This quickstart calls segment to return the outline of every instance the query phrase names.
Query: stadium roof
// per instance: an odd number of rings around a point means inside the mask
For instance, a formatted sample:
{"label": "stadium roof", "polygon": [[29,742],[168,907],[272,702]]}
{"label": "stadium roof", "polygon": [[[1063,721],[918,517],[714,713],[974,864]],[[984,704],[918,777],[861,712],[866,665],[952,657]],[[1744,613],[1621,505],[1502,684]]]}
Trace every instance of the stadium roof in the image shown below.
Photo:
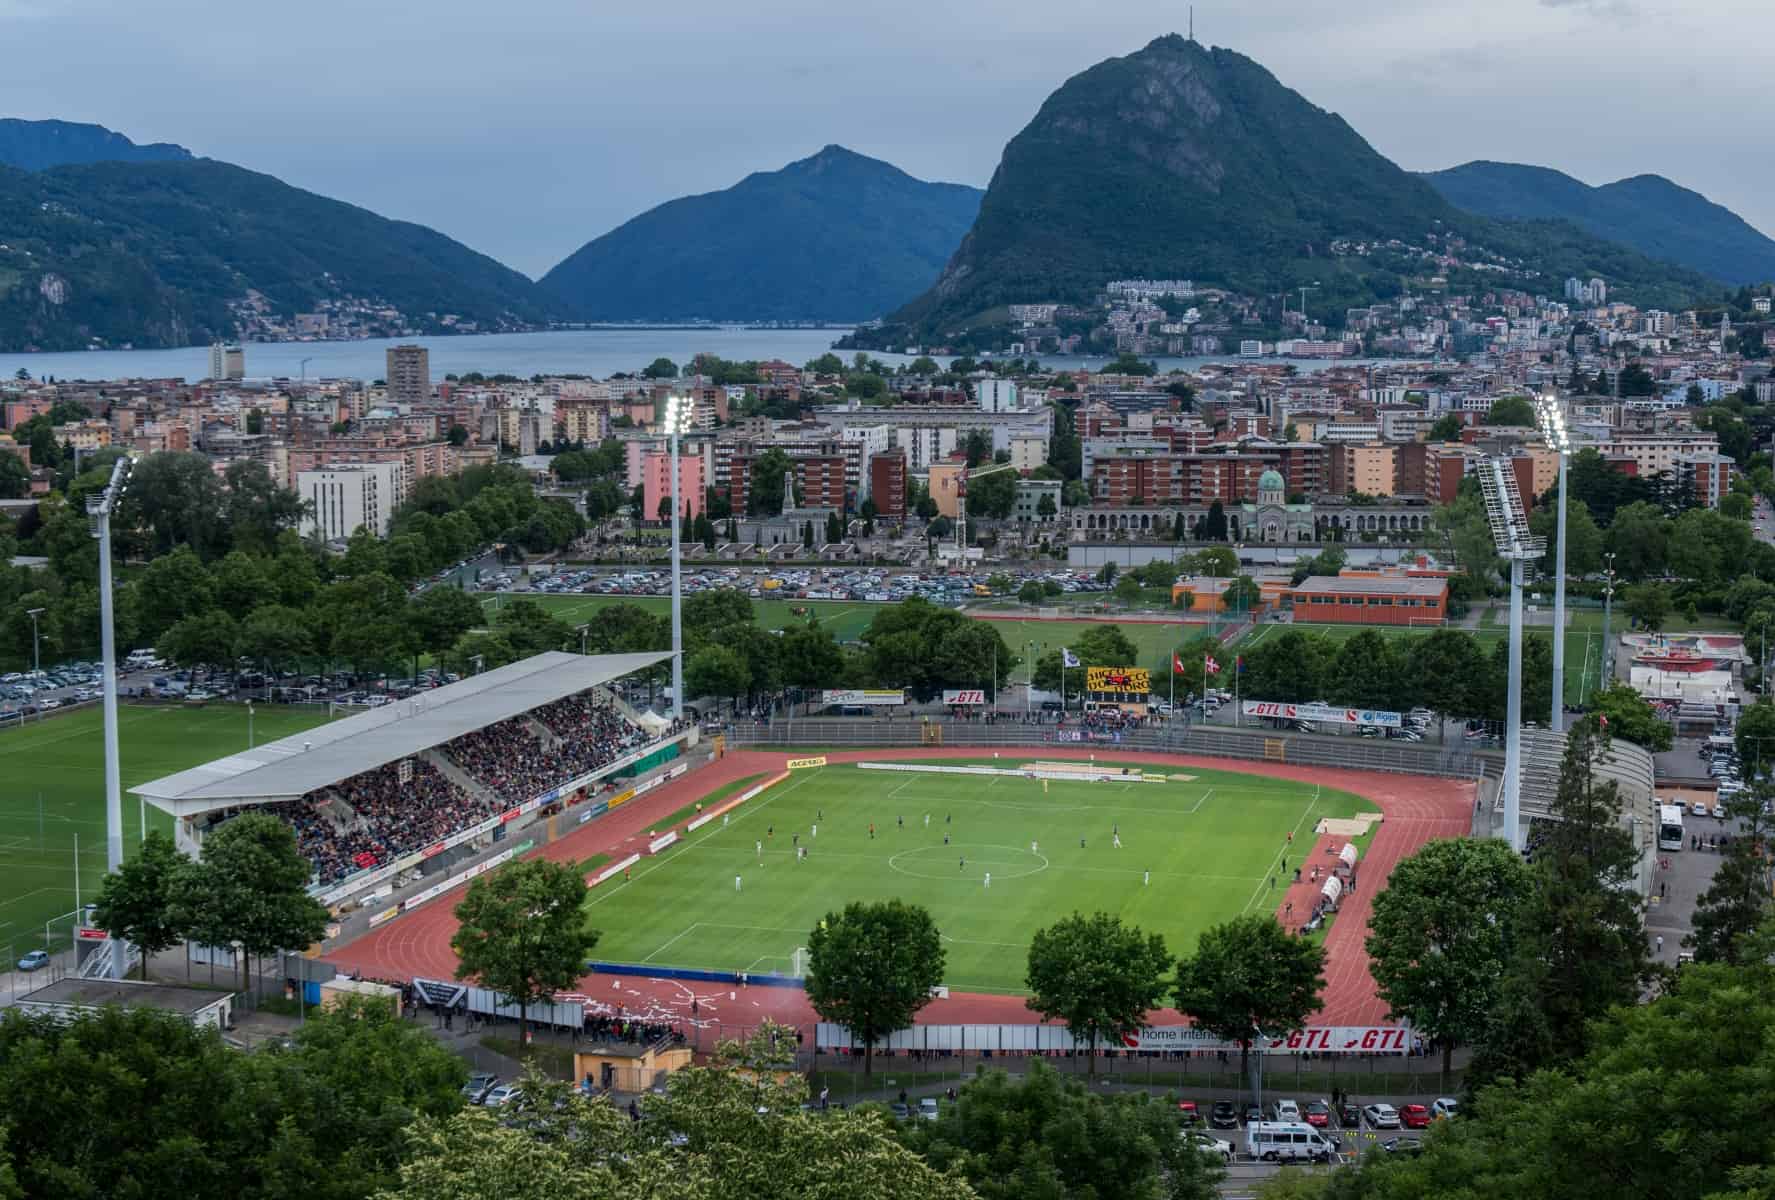
{"label": "stadium roof", "polygon": [[472,731],[668,660],[669,652],[587,656],[561,652],[548,652],[438,688],[131,788],[131,792],[178,816],[190,816],[232,805],[289,800],[441,744]]}

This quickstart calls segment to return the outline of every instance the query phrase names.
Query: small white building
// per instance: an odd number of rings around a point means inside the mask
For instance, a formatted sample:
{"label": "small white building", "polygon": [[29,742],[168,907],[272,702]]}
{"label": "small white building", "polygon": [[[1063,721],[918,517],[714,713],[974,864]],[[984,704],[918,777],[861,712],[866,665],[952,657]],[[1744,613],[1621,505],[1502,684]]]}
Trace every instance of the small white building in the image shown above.
{"label": "small white building", "polygon": [[397,462],[335,464],[297,473],[296,489],[302,500],[312,505],[312,512],[305,520],[303,533],[328,541],[344,540],[361,527],[378,537],[385,537],[402,491],[402,464]]}
{"label": "small white building", "polygon": [[1015,381],[993,378],[979,380],[974,383],[975,400],[979,410],[987,412],[1011,412],[1020,410],[1018,387]]}
{"label": "small white building", "polygon": [[64,1024],[84,1015],[96,1013],[111,1005],[128,1009],[149,1008],[178,1014],[195,1026],[225,1029],[231,1024],[233,993],[115,979],[84,979],[77,976],[66,977],[19,997],[15,1006],[21,1011],[48,1015]]}

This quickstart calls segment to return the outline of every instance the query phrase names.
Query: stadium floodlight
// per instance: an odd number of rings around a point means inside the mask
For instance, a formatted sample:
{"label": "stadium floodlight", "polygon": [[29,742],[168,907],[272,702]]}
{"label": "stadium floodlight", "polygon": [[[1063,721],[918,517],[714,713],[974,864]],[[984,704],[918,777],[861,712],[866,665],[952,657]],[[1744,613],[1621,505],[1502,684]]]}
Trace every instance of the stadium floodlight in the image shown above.
{"label": "stadium floodlight", "polygon": [[687,424],[693,408],[690,397],[673,394],[666,399],[664,430],[668,439],[668,469],[671,497],[671,593],[672,715],[674,719],[681,718],[684,707],[683,649],[682,632],[682,605],[680,471],[680,436]]}
{"label": "stadium floodlight", "polygon": [[[133,459],[126,455],[115,461],[110,479],[103,493],[88,496],[86,502],[90,533],[98,541],[100,597],[103,730],[104,736],[107,852],[108,871],[119,871],[123,861],[123,846],[118,735],[117,690],[111,540],[111,521],[125,492]],[[111,965],[115,977],[123,978],[127,969],[127,948],[120,939],[112,938]]]}
{"label": "stadium floodlight", "polygon": [[1498,554],[1510,562],[1511,594],[1504,787],[1504,809],[1505,839],[1519,852],[1524,844],[1520,824],[1521,728],[1521,701],[1524,563],[1545,554],[1545,539],[1532,535],[1521,501],[1511,463],[1505,459],[1493,457],[1481,460],[1475,469]]}
{"label": "stadium floodlight", "polygon": [[1563,716],[1563,687],[1566,613],[1565,600],[1566,587],[1567,491],[1570,442],[1564,412],[1555,393],[1549,388],[1537,397],[1536,406],[1543,437],[1548,445],[1558,456],[1558,483],[1553,652],[1551,727],[1555,732],[1563,731],[1565,724]]}
{"label": "stadium floodlight", "polygon": [[40,607],[26,610],[26,614],[31,620],[33,631],[33,653],[32,660],[33,676],[39,674],[41,670],[40,661],[38,617],[47,610]]}

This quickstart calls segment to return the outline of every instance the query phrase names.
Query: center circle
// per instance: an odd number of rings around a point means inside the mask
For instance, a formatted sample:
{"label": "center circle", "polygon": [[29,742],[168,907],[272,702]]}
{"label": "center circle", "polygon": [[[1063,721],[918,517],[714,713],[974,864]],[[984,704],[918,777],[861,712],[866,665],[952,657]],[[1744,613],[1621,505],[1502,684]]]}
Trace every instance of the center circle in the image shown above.
{"label": "center circle", "polygon": [[992,844],[954,843],[949,845],[932,845],[899,852],[889,858],[888,863],[893,870],[913,877],[936,880],[957,878],[976,879],[988,872],[1001,879],[1013,879],[1035,874],[1048,868],[1049,860],[1043,855],[1026,848]]}

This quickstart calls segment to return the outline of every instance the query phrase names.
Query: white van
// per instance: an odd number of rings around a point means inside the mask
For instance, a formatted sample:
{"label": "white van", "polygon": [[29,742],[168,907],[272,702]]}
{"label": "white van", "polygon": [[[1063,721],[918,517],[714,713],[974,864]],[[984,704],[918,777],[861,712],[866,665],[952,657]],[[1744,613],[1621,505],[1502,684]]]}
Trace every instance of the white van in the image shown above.
{"label": "white van", "polygon": [[1302,1122],[1282,1121],[1251,1122],[1246,1129],[1246,1152],[1251,1158],[1269,1161],[1303,1161],[1328,1162],[1336,1155],[1338,1147],[1313,1127]]}

